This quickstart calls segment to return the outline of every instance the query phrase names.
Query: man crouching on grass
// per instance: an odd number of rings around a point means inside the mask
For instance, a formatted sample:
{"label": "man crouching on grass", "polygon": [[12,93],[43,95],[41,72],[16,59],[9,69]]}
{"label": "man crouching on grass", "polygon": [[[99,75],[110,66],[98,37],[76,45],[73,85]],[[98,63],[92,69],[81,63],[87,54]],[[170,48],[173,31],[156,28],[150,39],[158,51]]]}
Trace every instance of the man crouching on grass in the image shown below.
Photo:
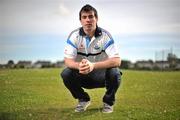
{"label": "man crouching on grass", "polygon": [[87,4],[81,8],[79,13],[79,17],[82,27],[75,30],[69,35],[65,49],[65,63],[66,67],[61,74],[63,81],[65,85],[69,90],[74,98],[78,100],[78,104],[76,108],[75,107],[75,112],[81,112],[85,111],[90,104],[90,96],[82,89],[84,88],[89,89],[105,87],[106,88],[106,92],[103,98],[103,106],[102,113],[109,113],[113,112],[113,107],[115,100],[115,96],[116,92],[120,85],[121,73],[118,68],[121,62],[118,51],[115,45],[114,41],[109,32],[97,26],[98,16],[96,9],[90,5]]}

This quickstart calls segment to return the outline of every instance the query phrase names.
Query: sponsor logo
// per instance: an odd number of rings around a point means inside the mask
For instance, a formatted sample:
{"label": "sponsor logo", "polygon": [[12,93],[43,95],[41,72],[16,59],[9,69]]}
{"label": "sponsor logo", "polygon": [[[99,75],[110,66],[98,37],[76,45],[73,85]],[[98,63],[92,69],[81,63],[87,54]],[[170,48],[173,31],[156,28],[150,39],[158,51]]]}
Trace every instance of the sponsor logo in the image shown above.
{"label": "sponsor logo", "polygon": [[99,50],[97,49],[101,49],[99,48],[101,47],[96,44],[94,47],[94,49]]}

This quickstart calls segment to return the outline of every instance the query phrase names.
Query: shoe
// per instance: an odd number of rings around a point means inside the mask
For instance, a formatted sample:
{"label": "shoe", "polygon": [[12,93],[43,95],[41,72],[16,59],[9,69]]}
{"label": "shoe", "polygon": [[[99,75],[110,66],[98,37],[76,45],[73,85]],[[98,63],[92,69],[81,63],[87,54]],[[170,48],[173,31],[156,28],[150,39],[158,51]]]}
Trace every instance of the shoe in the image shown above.
{"label": "shoe", "polygon": [[90,101],[79,101],[79,102],[76,108],[75,107],[75,112],[82,112],[86,111],[87,107],[90,105]]}
{"label": "shoe", "polygon": [[111,106],[106,103],[104,103],[103,106],[102,112],[105,113],[112,113],[113,111],[113,106]]}

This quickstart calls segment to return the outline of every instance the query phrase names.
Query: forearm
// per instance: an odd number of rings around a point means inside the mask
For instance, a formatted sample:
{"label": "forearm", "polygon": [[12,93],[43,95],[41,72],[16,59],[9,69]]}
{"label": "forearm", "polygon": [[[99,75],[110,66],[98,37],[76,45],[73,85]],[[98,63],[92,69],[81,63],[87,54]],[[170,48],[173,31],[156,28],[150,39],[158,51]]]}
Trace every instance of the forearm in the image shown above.
{"label": "forearm", "polygon": [[73,69],[77,69],[78,71],[79,67],[79,62],[74,61],[74,59],[65,58],[65,65],[68,67]]}
{"label": "forearm", "polygon": [[109,58],[109,59],[102,61],[94,63],[94,69],[102,69],[106,68],[119,67],[121,63],[121,59],[119,58]]}

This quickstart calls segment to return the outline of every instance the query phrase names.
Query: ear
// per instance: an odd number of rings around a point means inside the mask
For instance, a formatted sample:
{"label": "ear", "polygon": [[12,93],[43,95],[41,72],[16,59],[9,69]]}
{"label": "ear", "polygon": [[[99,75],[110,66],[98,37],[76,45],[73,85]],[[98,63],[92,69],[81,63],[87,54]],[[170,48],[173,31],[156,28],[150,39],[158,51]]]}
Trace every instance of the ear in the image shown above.
{"label": "ear", "polygon": [[96,18],[96,19],[98,23],[98,18]]}
{"label": "ear", "polygon": [[82,25],[82,21],[80,20],[81,25]]}

